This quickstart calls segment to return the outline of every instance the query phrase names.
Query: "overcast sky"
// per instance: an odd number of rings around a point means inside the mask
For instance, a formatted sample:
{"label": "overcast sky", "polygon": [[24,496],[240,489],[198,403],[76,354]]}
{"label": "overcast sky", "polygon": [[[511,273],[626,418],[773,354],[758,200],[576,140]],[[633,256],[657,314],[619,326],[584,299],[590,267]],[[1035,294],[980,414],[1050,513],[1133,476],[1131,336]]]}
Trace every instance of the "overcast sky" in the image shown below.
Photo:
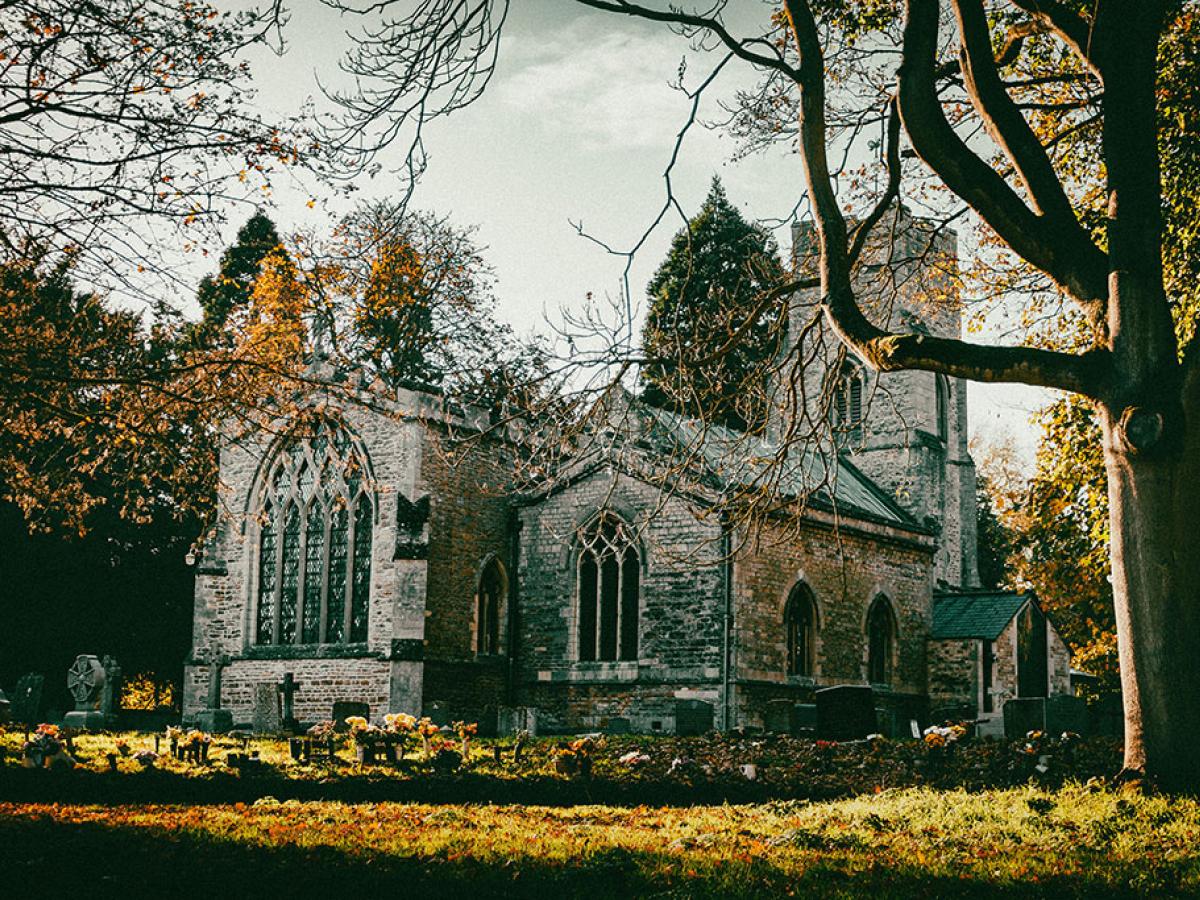
{"label": "overcast sky", "polygon": [[[473,226],[496,275],[501,315],[521,330],[538,329],[562,307],[577,309],[587,295],[619,297],[625,263],[577,234],[573,222],[617,249],[631,248],[654,219],[666,196],[663,177],[678,131],[687,119],[689,100],[670,86],[685,56],[689,88],[704,77],[716,60],[691,52],[686,41],[661,26],[588,10],[566,0],[514,0],[495,76],[484,96],[472,107],[431,125],[425,135],[431,161],[414,197],[414,206],[450,216],[455,225]],[[785,151],[734,161],[736,143],[721,131],[693,128],[672,174],[675,195],[689,215],[699,208],[714,173],[721,177],[731,201],[751,220],[786,220],[803,191],[799,158]],[[253,59],[260,106],[272,113],[294,113],[317,89],[317,79],[335,80],[337,56],[349,45],[343,33],[356,27],[354,20],[341,19],[314,0],[293,0],[288,52],[281,58],[262,52]],[[1018,386],[971,386],[971,429],[989,441],[1011,433],[1028,454],[1033,436],[1026,423],[1029,410],[1044,401],[1044,392]],[[309,186],[276,184],[272,214],[284,231],[303,226],[323,227],[350,203]],[[639,251],[629,276],[635,303],[682,222],[673,213]],[[730,65],[714,85],[700,116],[719,118],[718,100],[751,83],[745,66]],[[359,184],[360,195],[384,197],[397,192],[397,180],[385,173]],[[776,232],[782,250],[789,250],[786,228]],[[306,204],[314,193],[319,201],[311,210]]]}

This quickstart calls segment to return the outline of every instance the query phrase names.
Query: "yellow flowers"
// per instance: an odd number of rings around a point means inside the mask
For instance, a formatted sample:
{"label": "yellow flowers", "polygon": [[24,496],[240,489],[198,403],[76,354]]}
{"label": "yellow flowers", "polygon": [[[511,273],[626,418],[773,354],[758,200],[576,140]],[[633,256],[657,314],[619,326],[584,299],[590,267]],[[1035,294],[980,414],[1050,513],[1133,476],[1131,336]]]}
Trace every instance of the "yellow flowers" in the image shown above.
{"label": "yellow flowers", "polygon": [[409,732],[413,731],[417,723],[416,717],[405,713],[389,713],[384,716],[385,727],[389,730],[395,732]]}
{"label": "yellow flowers", "polygon": [[349,716],[344,720],[352,733],[366,730],[369,726],[367,719],[360,716]]}

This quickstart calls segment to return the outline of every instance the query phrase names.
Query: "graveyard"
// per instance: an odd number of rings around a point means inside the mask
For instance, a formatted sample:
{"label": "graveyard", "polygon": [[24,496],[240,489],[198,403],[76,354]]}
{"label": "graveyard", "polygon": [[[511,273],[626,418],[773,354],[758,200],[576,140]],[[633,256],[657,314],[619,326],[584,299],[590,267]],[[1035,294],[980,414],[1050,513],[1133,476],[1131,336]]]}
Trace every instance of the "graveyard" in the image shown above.
{"label": "graveyard", "polygon": [[1121,749],[1112,742],[1039,738],[1013,743],[930,733],[941,740],[821,742],[764,735],[679,738],[471,739],[466,759],[444,768],[425,757],[419,737],[406,742],[396,761],[360,762],[352,734],[337,737],[332,757],[305,758],[289,737],[199,735],[208,751],[190,754],[188,734],[82,733],[71,737],[72,761],[34,768],[25,764],[23,728],[9,728],[0,739],[0,871],[9,880],[35,879],[43,889],[139,890],[146,882],[187,884],[189,891],[219,892],[251,880],[258,889],[299,893],[404,887],[449,896],[545,896],[554,891],[603,897],[640,895],[736,897],[813,892],[823,896],[1137,896],[1200,891],[1200,803],[1114,788],[1106,779]]}

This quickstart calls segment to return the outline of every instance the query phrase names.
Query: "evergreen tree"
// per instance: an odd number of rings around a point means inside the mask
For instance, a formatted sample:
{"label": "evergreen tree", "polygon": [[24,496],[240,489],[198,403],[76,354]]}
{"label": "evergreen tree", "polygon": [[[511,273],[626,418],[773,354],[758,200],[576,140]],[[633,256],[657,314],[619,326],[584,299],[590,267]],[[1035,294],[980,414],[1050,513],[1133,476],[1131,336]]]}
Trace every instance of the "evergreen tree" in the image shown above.
{"label": "evergreen tree", "polygon": [[202,346],[216,344],[233,310],[248,304],[255,279],[259,276],[262,259],[282,245],[273,221],[261,211],[256,211],[238,232],[235,241],[222,255],[217,274],[203,278],[196,295],[202,310],[202,318],[194,333],[194,342]]}
{"label": "evergreen tree", "polygon": [[766,371],[778,348],[781,302],[772,302],[757,310],[762,294],[782,283],[785,275],[774,239],[760,227],[746,221],[728,199],[719,178],[715,178],[700,212],[674,237],[670,251],[646,289],[650,303],[642,336],[647,360],[642,373],[646,402],[721,424],[743,429],[761,425],[764,416]]}

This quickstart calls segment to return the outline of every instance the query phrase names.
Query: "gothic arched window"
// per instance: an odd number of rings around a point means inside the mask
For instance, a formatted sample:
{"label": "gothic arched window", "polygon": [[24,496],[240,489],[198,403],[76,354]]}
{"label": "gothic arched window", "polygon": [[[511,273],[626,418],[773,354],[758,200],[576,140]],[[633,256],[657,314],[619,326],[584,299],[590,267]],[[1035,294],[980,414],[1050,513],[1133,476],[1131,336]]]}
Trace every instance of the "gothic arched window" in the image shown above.
{"label": "gothic arched window", "polygon": [[478,589],[476,651],[479,655],[492,655],[501,653],[501,617],[506,597],[507,581],[502,564],[493,556],[484,567]]}
{"label": "gothic arched window", "polygon": [[785,608],[784,622],[787,640],[787,675],[812,676],[815,672],[817,620],[815,599],[810,588],[802,582],[793,588]]}
{"label": "gothic arched window", "polygon": [[636,660],[638,656],[640,559],[635,541],[626,523],[615,516],[606,513],[599,516],[579,532],[580,547],[577,564],[578,608],[578,658],[582,661]]}
{"label": "gothic arched window", "polygon": [[374,507],[366,484],[364,459],[345,431],[324,418],[313,425],[310,435],[295,435],[270,464],[259,509],[258,576],[255,639],[256,644],[305,644],[360,643],[367,640]]}
{"label": "gothic arched window", "polygon": [[897,638],[897,630],[895,616],[890,602],[887,597],[881,594],[875,598],[868,613],[867,624],[868,652],[867,665],[868,681],[874,684],[891,684],[893,677]]}

